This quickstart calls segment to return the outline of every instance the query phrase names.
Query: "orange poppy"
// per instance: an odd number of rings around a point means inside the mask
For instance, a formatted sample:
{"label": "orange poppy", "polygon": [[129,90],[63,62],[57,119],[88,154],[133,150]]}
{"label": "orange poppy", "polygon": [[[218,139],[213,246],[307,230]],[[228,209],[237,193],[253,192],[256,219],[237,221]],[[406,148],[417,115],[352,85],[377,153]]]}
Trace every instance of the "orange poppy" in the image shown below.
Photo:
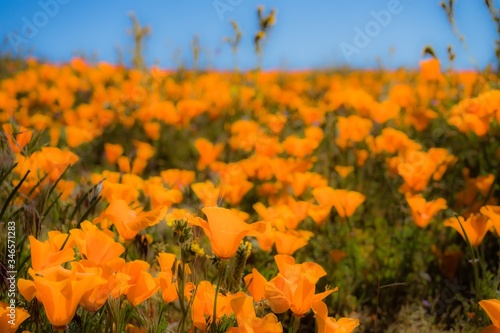
{"label": "orange poppy", "polygon": [[500,237],[500,206],[496,206],[489,205],[485,206],[480,209],[480,213],[488,217],[493,225],[496,231],[497,235],[499,235]]}
{"label": "orange poppy", "polygon": [[476,214],[471,214],[466,220],[460,216],[458,218],[454,217],[447,219],[444,223],[445,226],[448,226],[453,228],[460,233],[464,240],[468,239],[472,246],[475,247],[479,246],[492,224],[491,220],[489,220],[487,216],[484,216]]}
{"label": "orange poppy", "polygon": [[273,312],[278,313],[282,313],[290,309],[297,316],[301,317],[309,311],[313,303],[323,299],[330,294],[336,291],[338,288],[315,294],[315,286],[320,277],[327,275],[322,267],[316,263],[308,262],[301,264],[295,264],[295,259],[287,255],[276,255],[275,260],[278,266],[279,272],[277,276],[265,284],[265,297],[268,301]]}
{"label": "orange poppy", "polygon": [[245,287],[246,285],[247,290],[253,298],[255,302],[259,302],[265,299],[265,285],[268,281],[254,268],[252,268],[252,272],[244,277]]}
{"label": "orange poppy", "polygon": [[222,259],[227,259],[232,257],[236,252],[242,239],[248,234],[261,233],[265,231],[266,225],[264,222],[258,222],[251,224],[246,223],[235,213],[231,210],[219,207],[205,207],[202,210],[207,217],[208,222],[198,217],[192,220],[192,224],[200,226],[204,231],[210,241],[212,249],[215,255]]}
{"label": "orange poppy", "polygon": [[73,319],[78,305],[84,294],[98,285],[106,283],[105,280],[93,274],[79,273],[74,269],[69,271],[59,266],[46,270],[43,275],[35,274],[33,270],[29,271],[34,281],[20,279],[18,285],[20,293],[29,301],[35,296],[43,305],[48,319],[55,329],[65,329],[67,324]]}
{"label": "orange poppy", "polygon": [[440,62],[438,59],[434,58],[424,60],[420,61],[420,68],[422,77],[427,81],[438,81],[444,77],[441,73],[440,68]]}
{"label": "orange poppy", "polygon": [[122,146],[118,144],[105,143],[104,147],[104,151],[105,157],[108,162],[108,163],[112,164],[116,163],[119,157],[123,154],[124,150]]}
{"label": "orange poppy", "polygon": [[436,213],[441,210],[447,208],[446,201],[441,198],[431,201],[427,202],[424,197],[418,196],[413,197],[407,197],[406,199],[411,210],[413,219],[416,225],[421,228],[425,228],[429,223]]}
{"label": "orange poppy", "polygon": [[0,332],[7,333],[15,333],[20,325],[30,316],[27,311],[22,308],[16,306],[12,306],[12,308],[10,304],[4,302],[0,302]]}
{"label": "orange poppy", "polygon": [[492,322],[492,325],[485,328],[480,332],[485,333],[496,333],[500,332],[500,300],[494,299],[487,300],[483,300],[479,302],[479,304],[487,314]]}
{"label": "orange poppy", "polygon": [[282,326],[274,314],[270,313],[261,318],[257,317],[255,312],[254,303],[252,297],[248,296],[243,292],[239,292],[231,297],[230,305],[237,319],[238,327],[236,328],[232,328],[227,332],[232,333],[253,333],[251,332],[279,333],[283,332]]}
{"label": "orange poppy", "polygon": [[99,229],[89,221],[85,221],[80,226],[81,229],[73,229],[69,231],[74,240],[83,258],[96,265],[101,265],[117,258],[125,251],[124,247],[120,244],[114,241],[110,235]]}
{"label": "orange poppy", "polygon": [[310,238],[314,235],[312,232],[303,230],[288,230],[284,232],[276,231],[275,235],[276,243],[276,249],[279,254],[292,255],[296,251],[301,248],[307,245]]}
{"label": "orange poppy", "polygon": [[197,169],[203,170],[213,162],[215,162],[224,149],[224,144],[222,143],[214,144],[204,138],[200,138],[195,140],[195,145],[196,149],[200,155],[199,160],[197,164]]}
{"label": "orange poppy", "polygon": [[315,188],[313,191],[313,195],[318,202],[319,202],[320,206],[332,206],[336,209],[339,216],[343,218],[352,216],[357,208],[364,202],[366,197],[362,194],[358,192],[354,191],[348,191],[344,189],[340,189],[334,190],[333,188],[326,186],[327,187]]}
{"label": "orange poppy", "polygon": [[[212,317],[214,313],[214,299],[216,292],[215,286],[210,281],[202,281],[197,285],[196,291],[192,305],[192,319],[195,327],[203,331],[206,331],[207,321],[206,316]],[[231,296],[226,296],[220,293],[217,296],[216,320],[220,320],[224,315],[229,316],[233,313],[230,304]]]}
{"label": "orange poppy", "polygon": [[158,278],[162,294],[163,300],[168,303],[173,301],[178,298],[176,284],[172,282],[174,282],[174,274],[172,269],[174,264],[176,260],[176,255],[169,253],[162,253],[164,252],[158,254],[158,261],[160,265],[160,271],[158,274]]}
{"label": "orange poppy", "polygon": [[71,236],[67,241],[63,250],[61,251],[62,244],[66,241],[67,234],[63,234],[57,231],[51,231],[49,234],[49,240],[45,242],[38,241],[35,237],[29,235],[31,253],[32,266],[35,272],[40,272],[48,268],[54,267],[70,261],[74,260],[75,253],[73,249],[75,242]]}
{"label": "orange poppy", "polygon": [[164,217],[166,213],[166,207],[163,207],[146,212],[139,212],[130,208],[126,201],[122,200],[114,200],[98,218],[94,220],[94,223],[99,223],[105,218],[110,220],[115,226],[120,236],[127,240],[134,238],[140,231],[150,226],[152,226],[160,222]]}
{"label": "orange poppy", "polygon": [[359,326],[359,320],[350,318],[341,318],[337,321],[334,317],[328,317],[328,309],[326,305],[323,301],[317,301],[312,304],[312,308],[315,314],[317,325],[317,333],[348,333],[352,332],[355,328]]}

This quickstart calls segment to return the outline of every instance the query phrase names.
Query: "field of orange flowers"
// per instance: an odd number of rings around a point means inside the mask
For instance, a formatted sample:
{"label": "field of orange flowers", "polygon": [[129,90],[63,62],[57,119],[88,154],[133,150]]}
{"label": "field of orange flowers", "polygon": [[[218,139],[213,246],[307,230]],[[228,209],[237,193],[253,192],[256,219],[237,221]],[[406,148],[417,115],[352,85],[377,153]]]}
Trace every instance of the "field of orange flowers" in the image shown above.
{"label": "field of orange flowers", "polygon": [[500,332],[499,267],[500,237],[500,94],[498,77],[491,72],[442,72],[437,58],[422,60],[419,71],[405,70],[278,72],[255,71],[241,72],[139,70],[105,63],[92,64],[78,58],[58,66],[33,60],[3,59],[0,64],[0,223],[2,295],[0,306],[0,332],[337,332],[480,332]]}

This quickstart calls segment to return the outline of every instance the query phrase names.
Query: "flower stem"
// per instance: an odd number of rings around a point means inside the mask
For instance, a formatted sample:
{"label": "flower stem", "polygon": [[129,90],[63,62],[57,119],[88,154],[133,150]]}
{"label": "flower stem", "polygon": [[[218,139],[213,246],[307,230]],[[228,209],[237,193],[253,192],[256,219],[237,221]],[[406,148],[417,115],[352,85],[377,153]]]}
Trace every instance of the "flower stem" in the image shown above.
{"label": "flower stem", "polygon": [[216,321],[217,305],[217,300],[220,289],[224,275],[225,277],[226,261],[222,259],[219,264],[219,268],[218,279],[215,293],[214,298],[214,306],[212,320],[210,327],[210,332],[216,332],[217,325]]}
{"label": "flower stem", "polygon": [[297,333],[299,329],[300,325],[300,317],[293,314],[292,314],[288,331],[290,333]]}

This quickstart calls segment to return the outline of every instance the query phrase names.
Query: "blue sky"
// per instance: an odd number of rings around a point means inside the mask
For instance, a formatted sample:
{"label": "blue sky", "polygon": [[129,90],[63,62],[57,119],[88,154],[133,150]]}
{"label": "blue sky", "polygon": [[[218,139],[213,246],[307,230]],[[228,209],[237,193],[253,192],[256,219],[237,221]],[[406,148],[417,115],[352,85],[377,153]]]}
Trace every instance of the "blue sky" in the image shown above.
{"label": "blue sky", "polygon": [[[238,22],[243,33],[243,37],[238,56],[238,63],[241,68],[254,68],[257,62],[253,47],[253,37],[257,29],[256,7],[261,4],[267,9],[276,8],[277,19],[264,50],[263,67],[267,69],[301,69],[348,65],[360,68],[372,68],[380,64],[388,69],[402,66],[415,67],[422,58],[422,50],[427,45],[432,46],[444,64],[448,66],[446,48],[451,44],[457,56],[454,67],[461,69],[483,67],[494,61],[495,28],[482,0],[456,1],[456,24],[466,38],[468,48],[467,52],[452,31],[438,0],[319,0],[313,1],[189,0],[176,1],[166,0],[42,0],[38,1],[6,0],[0,3],[0,36],[4,37],[3,50],[22,50],[39,58],[57,62],[66,61],[76,54],[84,54],[108,62],[117,62],[117,47],[124,52],[126,61],[130,59],[133,42],[127,32],[131,25],[129,13],[134,12],[141,24],[150,26],[152,33],[146,42],[144,53],[149,65],[157,63],[164,68],[172,68],[181,64],[192,65],[190,46],[194,36],[198,36],[202,50],[199,64],[206,68],[231,69],[235,63],[230,48],[222,39],[231,34],[230,19]],[[217,12],[214,5],[218,1],[227,5],[224,13]],[[383,25],[377,22],[373,13],[390,13],[382,18]],[[391,14],[390,5],[397,9]],[[364,37],[357,36],[360,30]]]}

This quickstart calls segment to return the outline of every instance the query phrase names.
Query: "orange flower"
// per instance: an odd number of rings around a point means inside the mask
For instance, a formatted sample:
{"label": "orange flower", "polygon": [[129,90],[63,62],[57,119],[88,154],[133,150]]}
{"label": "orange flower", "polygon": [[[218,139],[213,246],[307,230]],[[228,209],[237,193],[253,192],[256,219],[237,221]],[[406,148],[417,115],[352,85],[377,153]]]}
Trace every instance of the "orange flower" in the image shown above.
{"label": "orange flower", "polygon": [[2,128],[5,133],[10,146],[13,152],[17,153],[21,152],[24,148],[31,140],[33,132],[25,127],[21,126],[19,128],[15,128],[12,124],[4,123],[6,124],[2,124]]}
{"label": "orange flower", "polygon": [[124,150],[122,146],[118,144],[105,143],[104,148],[104,152],[106,160],[111,164],[113,164],[117,162],[118,158],[122,155]]}
{"label": "orange flower", "polygon": [[265,285],[265,297],[268,301],[273,312],[278,313],[282,313],[290,309],[297,316],[302,316],[308,312],[314,302],[321,300],[339,288],[328,290],[322,293],[315,294],[315,286],[320,277],[327,275],[322,267],[316,263],[308,262],[301,264],[295,264],[294,258],[287,255],[276,255],[275,260],[278,266],[279,274]]}
{"label": "orange flower", "polygon": [[195,183],[191,184],[191,188],[196,195],[202,202],[204,207],[208,207],[217,205],[217,201],[221,194],[221,190],[217,187],[209,180],[208,181]]}
{"label": "orange flower", "polygon": [[12,306],[8,303],[0,302],[0,332],[5,333],[15,333],[22,322],[23,322],[30,316],[27,311],[22,308],[16,306]]}
{"label": "orange flower", "polygon": [[153,140],[157,140],[160,138],[161,132],[160,134],[161,127],[160,123],[154,122],[148,122],[144,124],[144,129],[148,137]]}
{"label": "orange flower", "polygon": [[222,152],[224,148],[224,143],[219,143],[215,145],[206,139],[200,138],[195,140],[195,146],[197,150],[200,155],[200,158],[198,162],[197,167],[199,170],[203,170],[213,162],[216,161],[219,156]]}
{"label": "orange flower", "polygon": [[369,120],[356,115],[352,115],[348,117],[338,117],[338,121],[337,126],[338,126],[339,136],[335,140],[336,144],[341,148],[345,148],[359,142],[363,141],[369,134],[373,126],[373,122]]}
{"label": "orange flower", "polygon": [[334,249],[329,252],[329,254],[330,258],[336,263],[338,263],[347,256],[347,253],[338,249]]}
{"label": "orange flower", "polygon": [[264,318],[257,318],[252,297],[248,296],[243,292],[239,292],[231,298],[230,305],[237,319],[238,327],[236,328],[232,328],[227,332],[232,333],[251,333],[255,332],[276,333],[284,332],[282,326],[275,315],[271,313],[267,314]]}
{"label": "orange flower", "polygon": [[359,319],[342,318],[337,321],[334,317],[328,317],[328,311],[327,307],[325,303],[321,301],[318,301],[312,304],[312,308],[315,314],[317,325],[317,333],[349,333],[353,331],[359,324]]}
{"label": "orange flower", "polygon": [[254,268],[252,268],[252,272],[244,277],[245,285],[249,293],[253,296],[254,301],[259,302],[265,299],[265,285],[268,281]]}
{"label": "orange flower", "polygon": [[[55,329],[65,329],[67,324],[73,319],[77,307],[82,297],[85,293],[98,285],[106,283],[103,279],[93,274],[78,273],[75,269],[69,271],[59,266],[50,269],[45,272],[43,276],[34,273],[31,269],[29,274],[33,277],[33,281],[20,279],[18,285],[20,293],[29,301],[36,295],[37,298],[44,306],[47,317]],[[31,289],[37,290],[35,294]]]}
{"label": "orange flower", "polygon": [[66,243],[65,247],[62,251],[60,250],[67,237],[67,234],[63,234],[57,231],[53,231],[49,233],[49,240],[45,242],[38,241],[35,237],[29,236],[31,250],[32,266],[36,272],[40,272],[48,268],[58,266],[69,261],[74,260],[74,256],[75,254],[73,249],[75,242],[71,236]]}
{"label": "orange flower", "polygon": [[500,332],[500,300],[492,299],[487,300],[483,300],[478,303],[488,315],[491,320],[493,324],[485,328],[480,332],[485,333],[496,333]]}
{"label": "orange flower", "polygon": [[420,61],[420,66],[422,77],[427,81],[437,81],[441,79],[442,75],[440,69],[440,62],[438,59],[434,58],[424,60]]}
{"label": "orange flower", "polygon": [[[198,284],[192,305],[192,310],[191,310],[194,326],[203,331],[206,331],[206,325],[207,323],[206,316],[213,317],[214,307],[215,287],[210,281],[202,281]],[[230,304],[231,297],[219,293],[217,297],[216,319],[219,320],[225,315],[230,316],[232,312]]]}
{"label": "orange flower", "polygon": [[357,208],[364,202],[366,197],[362,194],[358,192],[354,191],[348,191],[344,189],[340,189],[336,190],[330,187],[321,187],[313,190],[313,195],[318,202],[319,202],[320,206],[332,206],[336,209],[339,216],[343,218],[352,216]]}
{"label": "orange flower", "polygon": [[178,189],[167,189],[162,185],[160,184],[146,183],[144,193],[149,197],[151,201],[151,205],[153,209],[157,209],[163,207],[169,207],[173,205],[181,202],[183,198],[182,192]]}
{"label": "orange flower", "polygon": [[441,210],[447,208],[446,201],[441,198],[431,201],[427,202],[424,197],[418,196],[413,197],[407,197],[406,199],[411,210],[413,219],[416,225],[421,228],[425,228],[429,223],[436,213]]}
{"label": "orange flower", "polygon": [[134,306],[136,306],[152,296],[160,287],[158,279],[153,278],[151,274],[147,271],[150,265],[146,262],[141,260],[134,260],[136,261],[127,262],[122,271],[122,272],[131,277],[127,284],[130,286],[126,292],[128,301]]}
{"label": "orange flower", "polygon": [[79,304],[86,310],[92,312],[96,312],[105,304],[115,288],[119,288],[122,283],[123,282],[119,280],[124,277],[122,276],[108,265],[96,266],[92,262],[85,260],[81,260],[78,262],[73,264],[78,273],[89,274],[93,274],[103,279],[104,284],[100,284],[89,290],[81,297]]}
{"label": "orange flower", "polygon": [[[488,230],[492,225],[492,223],[487,216],[483,216],[476,214],[471,214],[465,221],[463,217],[454,218],[455,217],[447,219],[444,224],[446,226],[452,227],[461,234],[465,241],[468,237],[468,239],[472,246],[476,247],[480,245]],[[465,232],[466,235],[464,235],[464,230]]]}
{"label": "orange flower", "polygon": [[117,160],[118,167],[121,173],[130,173],[131,167],[130,161],[128,157],[124,156],[119,156]]}
{"label": "orange flower", "polygon": [[278,254],[282,254],[291,255],[297,250],[307,245],[310,238],[314,235],[312,232],[303,230],[288,230],[284,232],[276,231],[275,235],[276,243],[276,247]]}
{"label": "orange flower", "polygon": [[165,170],[160,172],[161,177],[163,181],[167,186],[171,188],[182,189],[190,185],[194,181],[195,177],[195,172],[186,170],[172,169],[168,169],[170,170]]}
{"label": "orange flower", "polygon": [[354,168],[353,166],[335,166],[335,171],[339,174],[341,178],[346,178],[350,174],[353,172]]}
{"label": "orange flower", "polygon": [[164,252],[158,254],[158,261],[160,265],[160,271],[158,274],[158,278],[160,286],[162,293],[163,300],[168,303],[173,301],[178,298],[177,292],[176,285],[173,281],[174,277],[173,273],[172,268],[176,260],[176,255],[169,253],[162,253]]}
{"label": "orange flower", "polygon": [[101,265],[117,258],[125,251],[124,247],[120,244],[114,241],[110,235],[100,230],[89,221],[85,221],[80,226],[81,229],[73,229],[69,232],[73,237],[83,258],[96,265]]}
{"label": "orange flower", "polygon": [[150,226],[152,226],[160,222],[164,217],[166,213],[166,208],[164,207],[146,212],[138,212],[129,208],[129,205],[123,200],[113,200],[107,208],[93,223],[99,223],[105,218],[109,219],[115,226],[118,232],[125,240],[129,240],[135,237],[138,233],[140,231]]}
{"label": "orange flower", "polygon": [[230,210],[219,207],[205,207],[202,210],[207,217],[208,222],[200,218],[193,219],[192,223],[201,227],[209,239],[211,244],[212,250],[219,258],[224,259],[231,258],[235,254],[242,239],[247,235],[254,232],[263,233],[266,227],[266,224],[262,222],[258,222],[251,224],[245,223],[237,214]]}
{"label": "orange flower", "polygon": [[498,235],[500,236],[500,206],[496,206],[489,205],[485,206],[480,209],[480,213],[488,217],[493,225]]}

